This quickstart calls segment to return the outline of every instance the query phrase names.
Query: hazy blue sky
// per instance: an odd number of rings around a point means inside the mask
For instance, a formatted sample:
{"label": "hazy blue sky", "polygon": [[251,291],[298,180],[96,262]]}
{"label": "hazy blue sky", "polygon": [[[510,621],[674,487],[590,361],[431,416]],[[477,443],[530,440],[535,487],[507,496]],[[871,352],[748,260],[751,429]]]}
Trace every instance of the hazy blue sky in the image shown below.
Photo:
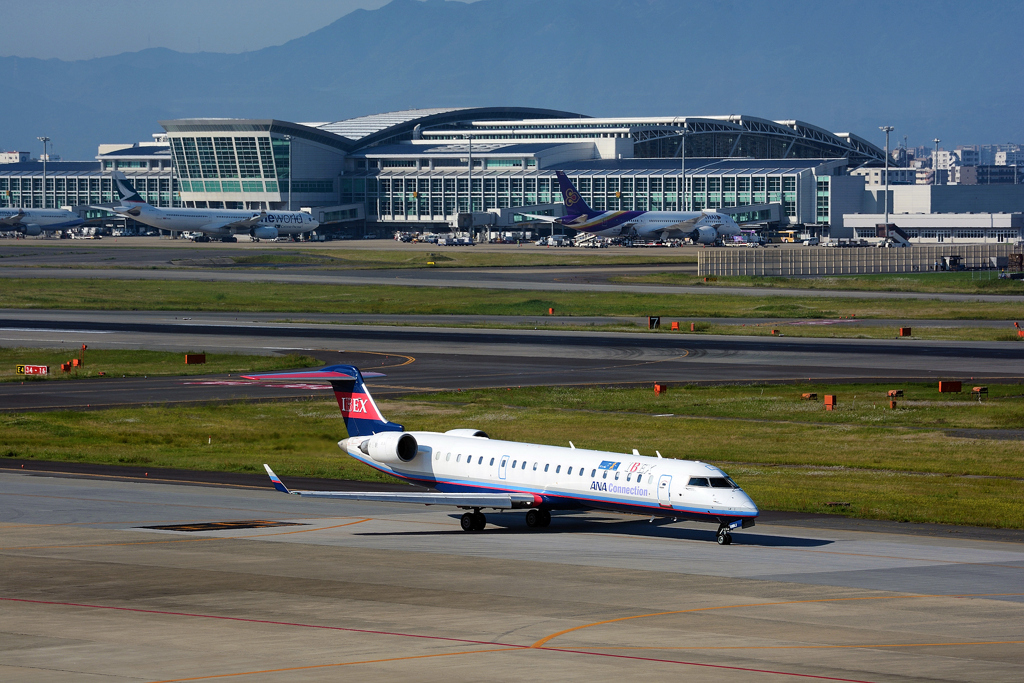
{"label": "hazy blue sky", "polygon": [[356,9],[376,9],[390,0],[174,0],[168,3],[145,0],[0,0],[3,34],[0,44],[0,55],[71,60],[85,59],[141,50],[151,47],[164,47],[183,52],[242,52],[283,43],[325,26]]}

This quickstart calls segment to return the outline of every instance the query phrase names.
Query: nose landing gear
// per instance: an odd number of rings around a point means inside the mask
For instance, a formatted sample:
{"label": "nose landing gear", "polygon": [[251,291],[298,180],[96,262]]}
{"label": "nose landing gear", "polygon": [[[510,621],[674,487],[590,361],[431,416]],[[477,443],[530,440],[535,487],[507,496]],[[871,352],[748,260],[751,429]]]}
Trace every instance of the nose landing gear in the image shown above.
{"label": "nose landing gear", "polygon": [[724,526],[719,528],[716,539],[719,545],[727,545],[731,544],[732,540],[731,534],[728,527]]}

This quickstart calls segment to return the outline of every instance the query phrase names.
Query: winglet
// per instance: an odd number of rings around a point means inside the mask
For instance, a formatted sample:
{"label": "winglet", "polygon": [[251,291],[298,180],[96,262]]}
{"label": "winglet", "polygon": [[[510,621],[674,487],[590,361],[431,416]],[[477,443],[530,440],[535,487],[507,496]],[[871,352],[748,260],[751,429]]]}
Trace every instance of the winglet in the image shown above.
{"label": "winglet", "polygon": [[275,489],[280,492],[288,494],[290,492],[280,479],[267,464],[263,464],[272,482]]}

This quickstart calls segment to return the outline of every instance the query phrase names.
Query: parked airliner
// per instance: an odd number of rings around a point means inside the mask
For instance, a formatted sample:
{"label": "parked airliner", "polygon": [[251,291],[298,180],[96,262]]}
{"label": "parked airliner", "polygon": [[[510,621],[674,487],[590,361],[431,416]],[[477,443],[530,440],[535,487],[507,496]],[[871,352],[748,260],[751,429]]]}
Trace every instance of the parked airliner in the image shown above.
{"label": "parked airliner", "polygon": [[63,231],[83,224],[84,220],[70,211],[57,209],[0,208],[0,230],[15,230],[29,236],[37,236],[44,232]]}
{"label": "parked airliner", "polygon": [[294,235],[309,232],[317,228],[319,224],[309,213],[292,211],[265,211],[225,209],[157,208],[143,200],[122,172],[115,170],[112,176],[121,201],[121,206],[111,207],[94,207],[116,212],[153,227],[176,232],[199,232],[229,242],[236,241],[235,234],[249,234],[254,240],[275,239],[280,235]]}
{"label": "parked airliner", "polygon": [[354,366],[336,365],[316,370],[248,375],[249,380],[328,380],[333,387],[349,436],[338,445],[350,456],[383,473],[433,489],[428,492],[392,493],[289,490],[268,465],[264,465],[277,491],[302,496],[378,502],[448,505],[468,510],[460,520],[465,531],[483,531],[487,521],[481,509],[524,509],[528,527],[546,527],[551,521],[551,510],[594,509],[717,523],[717,543],[729,545],[733,529],[752,526],[759,512],[755,504],[723,471],[708,463],[639,455],[636,450],[628,454],[534,444],[489,439],[484,432],[472,429],[455,429],[444,432],[408,432],[383,417],[365,385],[363,377],[382,376],[378,373],[361,374]]}
{"label": "parked airliner", "polygon": [[549,222],[601,237],[613,237],[634,235],[643,238],[659,237],[663,240],[674,238],[687,238],[698,244],[712,244],[725,238],[740,234],[740,227],[729,215],[710,209],[699,211],[597,211],[589,207],[564,172],[556,171],[567,215],[558,217],[529,214],[520,214],[532,219]]}

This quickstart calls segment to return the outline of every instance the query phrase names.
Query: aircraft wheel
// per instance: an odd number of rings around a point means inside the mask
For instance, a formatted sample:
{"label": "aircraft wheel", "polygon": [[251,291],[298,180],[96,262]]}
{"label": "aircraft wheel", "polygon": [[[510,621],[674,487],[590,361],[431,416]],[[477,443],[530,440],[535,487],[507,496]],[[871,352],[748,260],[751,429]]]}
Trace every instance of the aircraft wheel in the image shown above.
{"label": "aircraft wheel", "polygon": [[541,520],[543,519],[540,511],[535,509],[531,509],[526,514],[526,523],[529,528],[536,528],[542,526]]}
{"label": "aircraft wheel", "polygon": [[474,523],[473,531],[483,531],[486,525],[486,516],[478,511],[472,514]]}
{"label": "aircraft wheel", "polygon": [[731,535],[727,528],[721,528],[718,532],[716,541],[720,545],[727,545],[731,544],[732,540]]}
{"label": "aircraft wheel", "polygon": [[550,511],[541,509],[543,510],[539,510],[540,517],[539,526],[544,527],[548,527],[551,521],[551,515]]}
{"label": "aircraft wheel", "polygon": [[467,532],[475,530],[476,522],[473,513],[467,512],[462,515],[460,522],[462,529]]}

